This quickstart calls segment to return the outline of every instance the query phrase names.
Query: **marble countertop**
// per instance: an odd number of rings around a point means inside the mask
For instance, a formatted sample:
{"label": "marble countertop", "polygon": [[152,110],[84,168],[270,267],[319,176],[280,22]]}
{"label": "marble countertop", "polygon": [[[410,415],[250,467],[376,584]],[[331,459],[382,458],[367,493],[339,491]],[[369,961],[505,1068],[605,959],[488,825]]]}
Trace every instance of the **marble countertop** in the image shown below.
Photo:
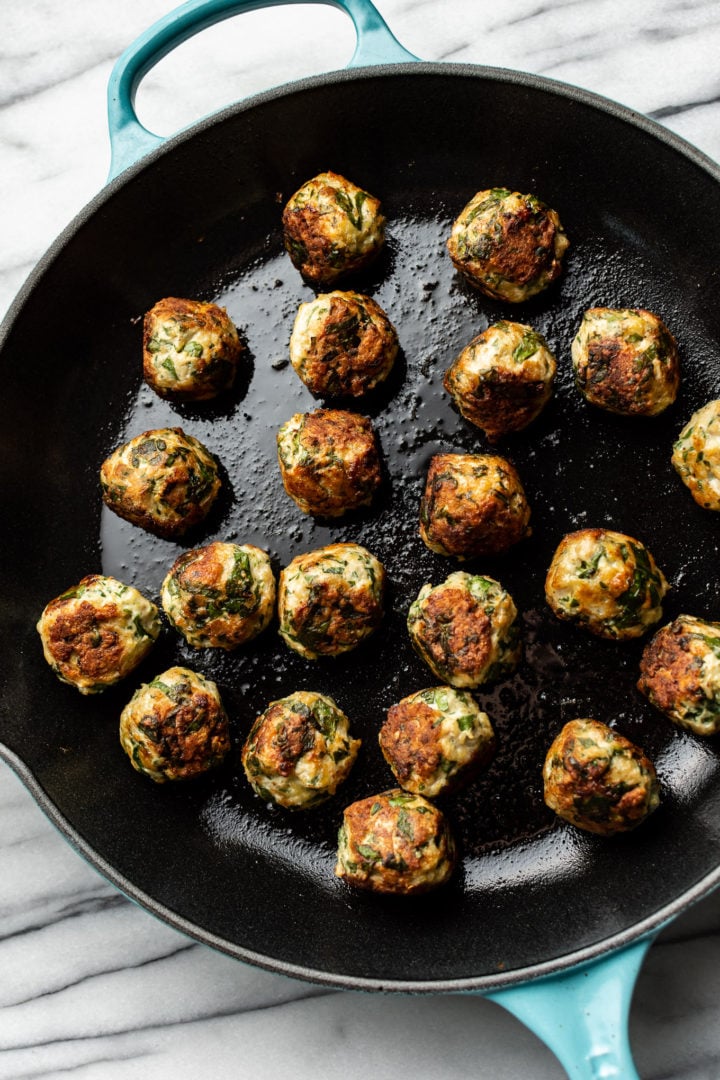
{"label": "marble countertop", "polygon": [[[317,1074],[355,1078],[466,1078],[556,1080],[564,1073],[540,1042],[498,1006],[477,997],[372,997],[323,989],[248,967],[182,936],[126,900],[63,841],[9,768],[0,765],[0,1080],[76,1075],[88,1080],[270,1078],[309,1080]],[[425,59],[490,64],[547,75],[606,95],[657,119],[720,161],[720,5],[710,0],[508,0],[500,5],[468,0],[378,0],[378,6],[403,45]],[[166,0],[27,0],[4,8],[0,56],[0,222],[0,312],[4,312],[36,261],[59,231],[103,185],[109,165],[104,92],[113,62],[125,46],[170,7]],[[166,59],[144,82],[138,97],[139,113],[148,126],[165,134],[256,90],[345,65],[353,49],[349,21],[337,10],[317,7],[257,12],[213,28]],[[652,948],[638,983],[631,1016],[631,1035],[640,1074],[654,1080],[710,1080],[720,1075],[720,895],[713,895],[675,922]]]}

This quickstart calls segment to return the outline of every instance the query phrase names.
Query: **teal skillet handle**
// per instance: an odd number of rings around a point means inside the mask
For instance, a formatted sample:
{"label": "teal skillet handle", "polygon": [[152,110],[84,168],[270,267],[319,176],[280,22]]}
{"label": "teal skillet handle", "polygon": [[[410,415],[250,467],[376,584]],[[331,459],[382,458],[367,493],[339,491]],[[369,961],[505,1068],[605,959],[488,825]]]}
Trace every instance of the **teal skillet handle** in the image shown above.
{"label": "teal skillet handle", "polygon": [[629,1044],[628,1025],[629,1009],[636,980],[654,934],[590,964],[566,973],[507,988],[486,996],[513,1014],[548,1046],[561,1062],[571,1080],[639,1080]]}
{"label": "teal skillet handle", "polygon": [[[116,63],[111,75],[108,88],[108,116],[112,157],[109,179],[113,178],[165,141],[145,128],[138,119],[134,104],[136,91],[142,79],[157,62],[188,38],[216,23],[234,15],[267,7],[304,2],[308,0],[189,0],[152,26],[124,51]],[[407,63],[418,59],[400,44],[370,0],[309,0],[313,3],[324,3],[344,11],[352,19],[357,37],[356,49],[347,67],[357,67],[388,63]]]}

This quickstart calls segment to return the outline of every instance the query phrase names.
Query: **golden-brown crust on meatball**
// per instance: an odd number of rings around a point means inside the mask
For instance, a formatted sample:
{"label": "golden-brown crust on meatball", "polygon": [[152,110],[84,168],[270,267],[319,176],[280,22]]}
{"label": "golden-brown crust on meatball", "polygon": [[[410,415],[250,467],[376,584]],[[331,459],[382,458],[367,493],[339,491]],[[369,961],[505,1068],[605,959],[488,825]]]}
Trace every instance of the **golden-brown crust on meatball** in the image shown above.
{"label": "golden-brown crust on meatball", "polygon": [[43,647],[45,658],[59,678],[85,694],[100,692],[126,676],[140,663],[159,635],[161,626],[157,608],[135,589],[105,575],[92,574],[85,577],[77,584],[47,604],[37,624]]}
{"label": "golden-brown crust on meatball", "polygon": [[451,875],[455,862],[455,844],[443,814],[424,798],[396,789],[355,802],[345,810],[339,840],[336,874],[355,887],[392,895],[410,895],[424,892],[444,884]]}
{"label": "golden-brown crust on meatball", "polygon": [[149,430],[118,447],[103,463],[100,474],[103,501],[117,515],[150,532],[167,539],[178,537],[205,518],[220,489],[221,484],[215,459],[200,442],[179,428]]}
{"label": "golden-brown crust on meatball", "polygon": [[318,516],[339,516],[350,510],[369,505],[381,481],[380,461],[374,432],[369,419],[343,410],[320,410],[305,414],[296,414],[278,433],[278,454],[283,483],[287,493],[304,512]]}
{"label": "golden-brown crust on meatball", "polygon": [[282,217],[284,243],[292,262],[308,282],[314,285],[330,284],[346,274],[362,269],[376,257],[384,241],[384,218],[380,211],[380,201],[339,174],[327,171],[316,176],[298,189],[285,206]]}
{"label": "golden-brown crust on meatball", "polygon": [[461,558],[502,553],[528,535],[530,512],[517,471],[506,459],[492,455],[441,454],[432,458],[420,511],[420,534],[426,545],[436,552]]}
{"label": "golden-brown crust on meatball", "polygon": [[644,309],[622,309],[594,308],[585,312],[581,326],[572,346],[573,364],[578,390],[594,405],[624,416],[653,416],[665,410],[676,398],[680,381],[680,371],[677,345],[671,333],[659,317]]}
{"label": "golden-brown crust on meatball", "polygon": [[232,384],[243,347],[235,327],[224,309],[212,303],[168,296],[158,301],[144,316],[143,331],[143,372],[146,383],[162,398],[181,401],[200,401],[212,399]]}
{"label": "golden-brown crust on meatball", "polygon": [[653,764],[640,748],[601,722],[589,719],[579,719],[568,722],[553,742],[547,755],[544,768],[545,803],[558,815],[580,828],[602,836],[630,830],[640,824],[659,804],[659,787]]}
{"label": "golden-brown crust on meatball", "polygon": [[123,711],[120,723],[121,743],[135,768],[157,782],[192,779],[223,760],[230,748],[229,722],[215,685],[189,669],[174,666],[139,689]]}
{"label": "golden-brown crust on meatball", "polygon": [[444,376],[444,386],[464,418],[484,431],[489,441],[493,443],[505,435],[525,428],[537,417],[551,396],[556,362],[544,338],[529,326],[502,320],[493,324],[475,338],[462,350]]}
{"label": "golden-brown crust on meatball", "polygon": [[372,389],[389,374],[398,351],[397,333],[386,314],[376,301],[357,292],[335,291],[300,305],[290,342],[290,357],[294,368],[304,383],[313,394],[323,397],[358,397]]}
{"label": "golden-brown crust on meatball", "polygon": [[421,700],[405,699],[390,708],[379,734],[379,742],[385,757],[391,756],[396,777],[402,787],[413,774],[422,780],[435,774],[440,764],[442,755],[433,731],[437,713]]}
{"label": "golden-brown crust on meatball", "polygon": [[681,615],[659,630],[645,648],[641,661],[638,689],[647,696],[650,702],[674,722],[700,736],[716,735],[720,730],[720,623],[710,622],[688,615]]}
{"label": "golden-brown crust on meatball", "polygon": [[448,588],[431,592],[423,605],[423,644],[437,664],[447,664],[448,653],[452,655],[455,663],[459,668],[473,670],[484,667],[492,650],[491,621],[467,590]]}
{"label": "golden-brown crust on meatball", "polygon": [[350,736],[347,718],[332,699],[313,692],[299,691],[271,704],[257,719],[243,747],[241,758],[246,775],[257,794],[288,809],[305,809],[318,805],[333,795],[348,775],[356,759],[361,743]]}
{"label": "golden-brown crust on meatball", "polygon": [[493,188],[476,193],[455,221],[447,244],[453,264],[476,287],[489,296],[512,302],[520,302],[536,294],[557,278],[561,271],[561,261],[568,244],[557,213],[532,195],[525,195],[502,188]]}

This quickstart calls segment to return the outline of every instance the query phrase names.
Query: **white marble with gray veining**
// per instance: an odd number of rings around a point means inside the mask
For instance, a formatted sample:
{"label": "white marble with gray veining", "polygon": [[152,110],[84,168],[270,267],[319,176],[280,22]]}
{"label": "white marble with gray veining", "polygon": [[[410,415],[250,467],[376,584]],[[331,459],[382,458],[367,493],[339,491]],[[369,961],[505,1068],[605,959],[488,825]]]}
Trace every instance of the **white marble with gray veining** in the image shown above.
{"label": "white marble with gray veining", "polygon": [[[314,1080],[319,1074],[353,1080],[467,1080],[558,1080],[563,1072],[547,1050],[502,1009],[480,998],[377,997],[329,991],[255,970],[192,942],[124,899],[64,843],[9,768],[0,763],[0,1080],[75,1076],[90,1080],[266,1080]],[[485,63],[539,73],[596,91],[654,117],[720,161],[720,4],[715,0],[379,0],[379,7],[402,43],[422,58]],[[109,162],[105,123],[105,88],[112,63],[125,46],[170,6],[166,0],[3,0],[0,40],[0,313],[4,311],[43,250],[104,182]],[[214,28],[164,61],[143,83],[138,101],[142,119],[164,134],[256,90],[345,64],[354,47],[350,23],[337,10],[315,7],[254,13]],[[716,1080],[720,1075],[720,894],[706,899],[669,928],[650,952],[633,1001],[631,1032],[640,1074],[653,1080]]]}

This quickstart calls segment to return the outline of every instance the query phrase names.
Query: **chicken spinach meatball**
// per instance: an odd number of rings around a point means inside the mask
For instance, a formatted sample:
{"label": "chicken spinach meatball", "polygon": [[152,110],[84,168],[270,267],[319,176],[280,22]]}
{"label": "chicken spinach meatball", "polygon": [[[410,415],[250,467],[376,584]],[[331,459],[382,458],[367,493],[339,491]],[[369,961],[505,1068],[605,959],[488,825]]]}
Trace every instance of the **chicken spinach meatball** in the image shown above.
{"label": "chicken spinach meatball", "polygon": [[361,742],[349,735],[349,720],[332,699],[319,693],[299,691],[273,703],[258,717],[243,747],[241,757],[246,776],[255,791],[261,798],[291,810],[311,808],[327,800],[347,777],[355,761]]}
{"label": "chicken spinach meatball", "polygon": [[121,714],[120,723],[120,742],[135,769],[156,782],[193,779],[221,763],[230,749],[229,723],[215,683],[186,668],[177,666],[169,669],[138,689]]}
{"label": "chicken spinach meatball", "polygon": [[317,516],[338,517],[347,512],[370,504],[381,481],[380,461],[374,432],[370,420],[356,414],[341,410],[321,410],[306,414],[296,414],[282,426],[277,436],[278,454],[283,483],[287,493],[305,513]]}
{"label": "chicken spinach meatball", "polygon": [[454,687],[473,688],[506,676],[513,670],[519,658],[520,646],[516,607],[511,597],[499,583],[491,578],[459,571],[452,574],[439,586],[424,585],[409,611],[407,623],[412,644],[417,652],[437,676]]}
{"label": "chicken spinach meatball", "polygon": [[585,312],[578,332],[572,344],[572,360],[577,388],[590,403],[617,414],[628,416],[653,416],[659,414],[676,400],[680,377],[678,352],[674,338],[659,317],[643,309],[594,308]]}
{"label": "chicken spinach meatball", "polygon": [[499,321],[474,338],[458,356],[445,374],[444,387],[452,396],[459,411],[465,418],[483,431],[492,443],[506,434],[523,429],[537,417],[551,396],[556,369],[556,361],[543,336],[523,324]]}
{"label": "chicken spinach meatball", "polygon": [[282,220],[285,247],[294,265],[308,282],[315,286],[332,284],[345,275],[362,269],[376,257],[384,243],[385,219],[381,212],[379,200],[338,174],[330,171],[319,174],[308,181],[290,198],[283,211]]}
{"label": "chicken spinach meatball", "polygon": [[224,309],[212,303],[171,297],[159,300],[144,318],[143,345],[143,370],[145,381],[161,398],[182,401],[203,401],[213,398],[232,384],[242,347],[236,328]]}
{"label": "chicken spinach meatball", "polygon": [[714,735],[720,732],[720,623],[708,622],[689,615],[681,615],[671,623],[659,630],[646,647],[641,660],[638,687],[658,709],[677,724],[699,735]]}
{"label": "chicken spinach meatball", "polygon": [[672,464],[698,504],[705,509],[720,511],[720,400],[714,400],[697,410],[682,431],[673,449]]}
{"label": "chicken spinach meatball", "polygon": [[490,297],[515,303],[523,302],[546,288],[561,273],[562,259],[569,243],[557,213],[531,194],[521,194],[506,188],[495,188],[477,192],[454,222],[447,245],[454,265],[474,286]]}
{"label": "chicken spinach meatball", "polygon": [[159,635],[161,626],[158,608],[137,590],[111,577],[96,574],[86,576],[75,586],[65,591],[46,606],[37,624],[45,658],[60,680],[75,687],[84,695],[98,693],[117,683],[135,669],[152,647]]}
{"label": "chicken spinach meatball", "polygon": [[443,454],[432,457],[420,510],[420,535],[427,546],[436,553],[462,559],[503,553],[530,533],[529,523],[530,511],[520,479],[514,467],[505,459],[496,455]]}
{"label": "chicken spinach meatball", "polygon": [[456,849],[454,839],[444,814],[424,798],[398,789],[394,789],[357,801],[346,808],[338,837],[336,875],[352,886],[379,893],[403,896],[426,892],[442,885],[451,877],[456,861]]}
{"label": "chicken spinach meatball", "polygon": [[394,327],[383,310],[373,299],[355,292],[333,292],[319,295],[314,300],[300,304],[289,343],[291,365],[312,394],[321,397],[358,397],[373,389],[389,375],[398,352],[398,338]]}
{"label": "chicken spinach meatball", "polygon": [[384,757],[401,788],[430,799],[456,789],[473,778],[491,759],[495,750],[495,737],[490,720],[467,692],[442,686],[416,692],[391,707],[379,734],[379,742]]}
{"label": "chicken spinach meatball", "polygon": [[184,433],[181,428],[149,430],[117,448],[103,463],[100,475],[103,500],[110,510],[126,520],[166,539],[177,538],[206,517],[221,487],[217,463],[207,449],[195,438]]}
{"label": "chicken spinach meatball", "polygon": [[267,627],[274,613],[276,587],[270,559],[264,551],[252,545],[215,542],[204,547],[185,552],[176,561],[163,582],[161,596],[163,607],[172,626],[181,633],[189,644],[198,648],[218,648],[232,650],[256,637]]}
{"label": "chicken spinach meatball", "polygon": [[570,621],[605,639],[629,639],[641,636],[662,617],[662,600],[668,589],[667,581],[649,552],[640,541],[619,532],[592,527],[565,535],[556,551],[546,578],[545,591],[547,601],[557,618]]}
{"label": "chicken spinach meatball", "polygon": [[381,563],[366,549],[354,543],[337,543],[296,557],[280,574],[278,599],[279,631],[287,645],[306,659],[314,660],[322,656],[336,656],[355,648],[376,629],[382,619],[385,572]]}
{"label": "chicken spinach meatball", "polygon": [[585,831],[606,836],[630,830],[641,824],[660,803],[659,786],[654,766],[641,749],[603,723],[592,719],[576,719],[567,723],[551,745],[544,764],[544,796],[547,806],[564,820]]}

